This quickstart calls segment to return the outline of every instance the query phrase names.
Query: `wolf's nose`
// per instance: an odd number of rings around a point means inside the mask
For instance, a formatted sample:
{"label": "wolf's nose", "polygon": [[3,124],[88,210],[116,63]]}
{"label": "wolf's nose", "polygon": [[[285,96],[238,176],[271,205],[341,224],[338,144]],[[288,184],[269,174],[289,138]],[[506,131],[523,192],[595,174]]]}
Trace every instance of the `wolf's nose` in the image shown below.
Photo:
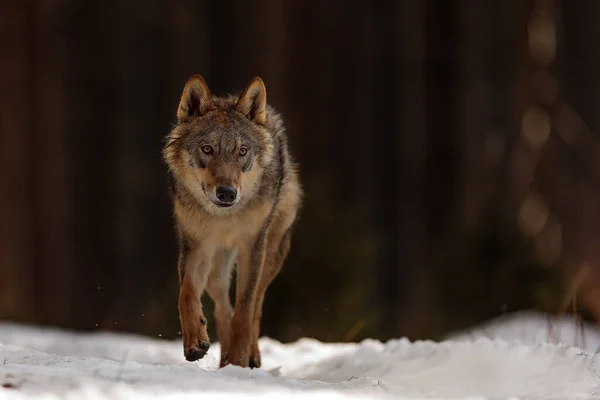
{"label": "wolf's nose", "polygon": [[222,186],[217,188],[216,193],[217,198],[221,201],[227,203],[231,203],[235,201],[237,194],[237,193],[236,189],[230,186]]}

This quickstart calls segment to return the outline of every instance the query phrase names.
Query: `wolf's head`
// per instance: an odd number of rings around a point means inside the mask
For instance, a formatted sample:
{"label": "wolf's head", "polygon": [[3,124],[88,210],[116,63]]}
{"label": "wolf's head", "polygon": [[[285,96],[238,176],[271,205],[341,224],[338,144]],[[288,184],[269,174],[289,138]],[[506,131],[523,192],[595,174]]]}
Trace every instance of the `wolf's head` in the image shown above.
{"label": "wolf's head", "polygon": [[264,168],[271,162],[273,155],[273,137],[266,128],[267,116],[266,91],[263,81],[257,77],[252,80],[240,96],[229,96],[221,98],[212,96],[203,78],[199,75],[193,75],[184,87],[177,113],[178,123],[168,136],[163,152],[164,157],[176,180],[186,188],[211,213],[220,214],[245,202],[252,197],[257,188],[257,184]]}

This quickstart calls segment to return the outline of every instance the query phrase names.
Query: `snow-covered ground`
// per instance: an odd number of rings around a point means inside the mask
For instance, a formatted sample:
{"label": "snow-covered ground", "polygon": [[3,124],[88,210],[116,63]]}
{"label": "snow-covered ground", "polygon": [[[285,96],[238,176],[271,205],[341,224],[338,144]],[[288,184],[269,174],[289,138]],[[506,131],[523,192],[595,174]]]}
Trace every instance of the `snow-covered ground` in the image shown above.
{"label": "snow-covered ground", "polygon": [[444,342],[394,340],[384,343],[372,340],[349,344],[333,344],[304,339],[286,345],[267,338],[262,339],[263,368],[252,370],[231,366],[217,371],[218,344],[213,344],[206,358],[193,364],[183,360],[181,342],[105,332],[86,334],[0,322],[0,399],[197,399],[202,398],[225,399],[256,398],[265,399],[426,399],[600,399],[600,357],[595,357],[600,345],[600,333],[592,326],[585,327],[585,337],[577,335],[572,319],[554,320],[550,324],[544,316],[521,312],[451,336]]}

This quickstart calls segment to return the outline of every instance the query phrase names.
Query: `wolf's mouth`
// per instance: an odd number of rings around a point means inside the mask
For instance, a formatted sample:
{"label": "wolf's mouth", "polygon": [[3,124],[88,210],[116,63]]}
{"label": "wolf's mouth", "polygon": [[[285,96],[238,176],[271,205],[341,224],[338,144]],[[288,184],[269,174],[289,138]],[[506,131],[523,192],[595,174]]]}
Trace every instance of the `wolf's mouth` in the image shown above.
{"label": "wolf's mouth", "polygon": [[220,208],[227,208],[231,207],[236,203],[229,203],[213,201],[213,204]]}

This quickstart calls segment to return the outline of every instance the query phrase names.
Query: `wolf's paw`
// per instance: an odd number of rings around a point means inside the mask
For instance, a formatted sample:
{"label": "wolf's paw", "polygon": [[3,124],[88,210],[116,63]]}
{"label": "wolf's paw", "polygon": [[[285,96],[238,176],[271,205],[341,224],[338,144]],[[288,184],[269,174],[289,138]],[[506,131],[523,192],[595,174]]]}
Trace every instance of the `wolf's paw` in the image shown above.
{"label": "wolf's paw", "polygon": [[260,357],[256,358],[250,358],[249,363],[249,368],[260,368],[261,366],[261,364]]}
{"label": "wolf's paw", "polygon": [[203,358],[206,354],[210,347],[210,342],[200,341],[198,347],[192,347],[184,350],[184,354],[187,361],[193,362]]}
{"label": "wolf's paw", "polygon": [[252,344],[250,352],[249,365],[250,368],[260,368],[261,366],[261,355],[257,339],[255,339]]}
{"label": "wolf's paw", "polygon": [[227,355],[222,355],[220,359],[220,361],[219,368],[223,368],[228,365],[229,365],[228,358],[227,360]]}

